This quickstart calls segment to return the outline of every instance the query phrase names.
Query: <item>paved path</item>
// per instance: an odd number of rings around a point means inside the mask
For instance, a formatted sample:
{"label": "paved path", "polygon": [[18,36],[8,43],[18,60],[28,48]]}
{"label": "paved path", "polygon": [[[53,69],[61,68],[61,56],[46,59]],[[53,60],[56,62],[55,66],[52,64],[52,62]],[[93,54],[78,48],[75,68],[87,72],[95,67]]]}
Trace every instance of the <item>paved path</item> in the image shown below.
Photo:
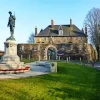
{"label": "paved path", "polygon": [[[48,74],[50,72],[50,68],[48,67],[42,66],[44,65],[40,66],[38,66],[37,67],[36,62],[32,62],[34,63],[29,63],[30,67],[30,71],[28,72],[16,74],[0,74],[0,79],[12,79],[24,77],[35,76],[39,75]],[[41,64],[44,64],[46,62],[42,61]]]}
{"label": "paved path", "polygon": [[95,63],[94,67],[98,69],[99,71],[100,69],[100,62],[96,62],[98,63]]}

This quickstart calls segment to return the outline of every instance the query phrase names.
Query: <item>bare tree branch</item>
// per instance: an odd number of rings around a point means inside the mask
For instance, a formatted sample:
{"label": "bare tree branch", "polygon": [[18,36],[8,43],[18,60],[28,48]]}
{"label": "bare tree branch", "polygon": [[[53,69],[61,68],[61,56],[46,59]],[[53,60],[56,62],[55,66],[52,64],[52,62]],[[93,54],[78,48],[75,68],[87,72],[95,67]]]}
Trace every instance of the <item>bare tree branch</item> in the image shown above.
{"label": "bare tree branch", "polygon": [[[92,44],[97,48],[99,48],[100,42],[100,8],[92,8],[88,13],[86,16],[85,20],[84,21],[84,25],[87,26],[89,35],[88,35],[90,38]],[[97,51],[98,53],[99,55],[99,51]],[[99,56],[98,55],[98,57],[99,57]]]}
{"label": "bare tree branch", "polygon": [[31,33],[27,42],[30,43],[34,43],[34,35],[35,34]]}

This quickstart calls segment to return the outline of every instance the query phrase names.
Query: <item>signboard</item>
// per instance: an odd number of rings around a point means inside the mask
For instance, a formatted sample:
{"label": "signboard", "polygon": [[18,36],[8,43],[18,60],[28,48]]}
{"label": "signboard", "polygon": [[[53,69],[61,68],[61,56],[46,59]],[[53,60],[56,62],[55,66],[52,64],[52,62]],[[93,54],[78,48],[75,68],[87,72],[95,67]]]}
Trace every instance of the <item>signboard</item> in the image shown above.
{"label": "signboard", "polygon": [[50,72],[57,72],[57,62],[50,62]]}

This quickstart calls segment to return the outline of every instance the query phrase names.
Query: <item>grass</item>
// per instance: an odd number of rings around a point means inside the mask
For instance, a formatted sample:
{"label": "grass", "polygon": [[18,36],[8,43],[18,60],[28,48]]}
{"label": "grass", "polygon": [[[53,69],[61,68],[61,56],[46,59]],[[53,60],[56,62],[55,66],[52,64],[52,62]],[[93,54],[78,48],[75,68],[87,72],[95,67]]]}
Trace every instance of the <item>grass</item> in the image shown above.
{"label": "grass", "polygon": [[62,62],[58,62],[58,73],[53,73],[45,75],[33,77],[19,79],[7,80],[0,80],[0,100],[100,100],[100,71],[94,68],[80,65],[68,63]]}

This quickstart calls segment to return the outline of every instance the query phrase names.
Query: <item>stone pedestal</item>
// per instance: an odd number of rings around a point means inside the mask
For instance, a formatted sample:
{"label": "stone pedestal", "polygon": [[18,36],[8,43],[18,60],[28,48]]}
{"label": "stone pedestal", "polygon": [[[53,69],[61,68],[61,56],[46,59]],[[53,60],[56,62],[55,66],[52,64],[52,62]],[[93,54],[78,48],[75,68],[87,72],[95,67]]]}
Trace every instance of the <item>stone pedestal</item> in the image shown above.
{"label": "stone pedestal", "polygon": [[18,55],[17,54],[17,45],[15,40],[7,40],[4,44],[5,49],[5,53],[3,57],[2,56],[2,61],[0,63],[0,70],[15,70],[20,69],[20,70],[25,68],[24,62],[20,62],[20,59]]}

